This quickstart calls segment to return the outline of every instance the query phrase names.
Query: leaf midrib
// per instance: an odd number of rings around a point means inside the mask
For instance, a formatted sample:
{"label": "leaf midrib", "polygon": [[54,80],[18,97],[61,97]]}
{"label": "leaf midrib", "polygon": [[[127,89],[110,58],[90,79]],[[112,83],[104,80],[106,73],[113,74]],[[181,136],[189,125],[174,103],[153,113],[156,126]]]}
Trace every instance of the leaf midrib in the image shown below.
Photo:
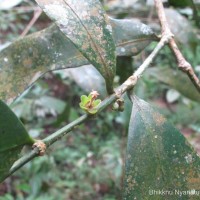
{"label": "leaf midrib", "polygon": [[116,47],[127,45],[130,45],[136,43],[141,42],[145,41],[143,42],[147,41],[151,41],[151,40],[156,38],[151,37],[147,37],[149,38],[145,37],[143,38],[129,40],[125,42],[121,42],[116,45]]}
{"label": "leaf midrib", "polygon": [[[139,105],[141,104],[137,103],[141,100],[136,97],[133,97],[133,99],[135,99],[134,103],[136,103],[137,108],[141,111],[139,112],[142,120],[143,120],[143,123],[146,129],[149,128],[151,131],[150,131],[151,133],[147,135],[150,135],[151,138],[153,138],[152,136],[152,127],[147,123],[143,114],[144,111],[145,113],[145,109]],[[162,177],[163,181],[166,181],[165,176],[166,178],[166,175],[164,169],[162,167],[161,156],[159,150],[159,146],[158,148],[156,141],[152,146],[151,144],[152,149],[158,154],[157,159],[159,169],[162,174]]]}
{"label": "leaf midrib", "polygon": [[80,18],[76,13],[74,9],[65,1],[67,0],[64,0],[65,4],[68,6],[78,19],[80,24],[81,24],[89,36],[95,49],[98,53],[99,56],[102,64],[104,68],[105,72],[108,72],[106,69],[107,66],[104,60],[99,51],[97,46],[96,45],[96,44],[93,39],[92,35],[90,33],[87,29],[83,22],[82,22]]}

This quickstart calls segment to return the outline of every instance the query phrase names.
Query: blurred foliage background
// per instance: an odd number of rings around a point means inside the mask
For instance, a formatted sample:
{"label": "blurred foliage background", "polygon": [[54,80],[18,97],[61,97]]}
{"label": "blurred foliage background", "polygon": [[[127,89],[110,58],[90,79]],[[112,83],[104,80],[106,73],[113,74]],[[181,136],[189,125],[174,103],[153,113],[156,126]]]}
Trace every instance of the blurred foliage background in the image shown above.
{"label": "blurred foliage background", "polygon": [[[131,108],[128,98],[125,95],[125,112],[119,113],[114,111],[110,108],[95,118],[80,126],[50,148],[45,156],[36,159],[29,163],[0,185],[0,200],[41,200],[50,199],[69,200],[80,200],[84,199],[91,200],[113,200],[121,199],[120,190],[123,180],[123,172],[127,130]],[[23,122],[31,135],[36,138],[43,138],[80,116],[82,112],[79,106],[80,96],[90,92],[95,84],[99,91],[102,99],[106,96],[103,81],[100,75],[92,67],[82,67],[77,69],[61,70],[47,73],[11,105],[12,109]],[[188,88],[183,91],[184,83],[181,79],[170,77],[166,81],[167,73],[165,67],[173,69],[174,73],[178,73],[176,62],[168,47],[165,47],[151,65],[150,70],[146,72],[137,85],[135,91],[138,96],[155,105],[165,114],[170,121],[177,126],[200,154],[200,116],[199,97]],[[200,19],[200,1],[190,4],[194,1],[184,1],[180,4],[170,0],[164,2],[169,23],[184,55],[195,69],[196,73],[200,76],[200,35],[199,25]],[[50,25],[50,21],[41,11],[33,1],[27,0],[16,0],[10,1],[0,0],[0,50],[19,38],[42,29]],[[160,29],[153,2],[149,0],[104,0],[102,2],[108,14],[115,18],[134,18],[150,26],[155,32],[159,34]],[[129,77],[155,47],[155,43],[151,43],[142,53],[133,57],[117,57],[117,75],[115,79],[116,86]],[[155,72],[155,68],[161,69]],[[162,70],[162,78],[160,73]]]}

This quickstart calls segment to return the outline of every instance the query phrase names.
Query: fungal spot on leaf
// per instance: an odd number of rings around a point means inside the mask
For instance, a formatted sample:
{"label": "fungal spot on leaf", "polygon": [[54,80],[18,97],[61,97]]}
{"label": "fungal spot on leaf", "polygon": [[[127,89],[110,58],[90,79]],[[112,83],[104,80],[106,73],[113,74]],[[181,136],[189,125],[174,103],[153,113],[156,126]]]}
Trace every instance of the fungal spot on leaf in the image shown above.
{"label": "fungal spot on leaf", "polygon": [[185,159],[188,164],[192,163],[193,159],[191,154],[189,154],[185,156]]}
{"label": "fungal spot on leaf", "polygon": [[162,115],[156,112],[153,112],[153,116],[152,114],[154,120],[158,126],[161,126],[166,120]]}
{"label": "fungal spot on leaf", "polygon": [[152,34],[152,31],[149,26],[147,26],[144,24],[143,23],[140,27],[141,32],[145,34]]}

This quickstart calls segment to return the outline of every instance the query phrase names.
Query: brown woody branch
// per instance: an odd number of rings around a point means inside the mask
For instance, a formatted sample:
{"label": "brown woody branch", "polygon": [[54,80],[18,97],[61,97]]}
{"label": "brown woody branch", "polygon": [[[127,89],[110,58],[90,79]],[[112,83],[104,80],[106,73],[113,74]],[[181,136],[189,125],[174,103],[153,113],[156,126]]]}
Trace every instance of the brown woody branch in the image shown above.
{"label": "brown woody branch", "polygon": [[20,36],[20,37],[24,37],[26,34],[27,36],[27,34],[38,19],[42,13],[42,9],[37,9],[39,10],[34,10],[34,16],[33,17],[25,29]]}
{"label": "brown woody branch", "polygon": [[191,65],[184,57],[180,51],[176,43],[172,33],[169,27],[164,10],[164,8],[161,0],[154,0],[158,15],[161,26],[162,33],[162,37],[169,36],[171,36],[168,42],[170,48],[174,54],[176,58],[179,69],[188,75],[188,76],[193,83],[196,88],[197,88],[198,92],[200,92],[200,81],[198,77],[195,73]]}

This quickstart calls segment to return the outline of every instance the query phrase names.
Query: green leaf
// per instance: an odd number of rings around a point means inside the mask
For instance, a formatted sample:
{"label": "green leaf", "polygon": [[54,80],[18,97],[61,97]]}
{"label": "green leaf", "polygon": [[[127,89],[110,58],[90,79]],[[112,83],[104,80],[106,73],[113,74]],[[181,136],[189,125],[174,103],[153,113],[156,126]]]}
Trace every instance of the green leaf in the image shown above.
{"label": "green leaf", "polygon": [[101,102],[101,100],[99,99],[95,100],[93,103],[94,107],[97,107]]}
{"label": "green leaf", "polygon": [[69,40],[60,32],[56,26],[52,26],[42,31],[18,40],[0,52],[0,71],[1,69],[0,78],[0,99],[4,100],[9,104],[13,102],[15,98],[25,90],[29,86],[33,83],[42,75],[46,72],[57,69],[75,67],[87,64],[88,62]]}
{"label": "green leaf", "polygon": [[57,1],[51,0],[48,1],[44,0],[35,0],[38,4],[51,19],[57,24],[60,29],[75,45],[80,51],[100,72],[105,79],[108,93],[113,93],[113,80],[115,75],[116,65],[115,51],[115,47],[111,32],[112,32],[112,28],[105,13],[99,0],[72,0],[74,1],[58,0]]}
{"label": "green leaf", "polygon": [[18,156],[21,150],[25,144],[33,144],[34,140],[29,136],[23,125],[7,105],[0,100],[0,181],[4,181],[3,180],[5,176],[8,172],[13,163],[18,159]]}
{"label": "green leaf", "polygon": [[21,145],[16,147],[5,151],[6,152],[0,152],[0,184],[3,180],[4,181],[8,174],[10,169],[15,161],[19,158],[19,155],[23,147],[23,145]]}
{"label": "green leaf", "polygon": [[195,87],[187,75],[180,71],[176,70],[176,71],[167,67],[162,67],[164,68],[152,68],[147,70],[147,73],[154,77],[160,81],[170,86],[181,93],[183,95],[188,98],[192,100],[200,103],[200,95],[197,91]]}
{"label": "green leaf", "polygon": [[91,99],[85,95],[82,95],[81,98],[81,103],[84,105]]}
{"label": "green leaf", "polygon": [[[118,48],[117,49],[117,55],[124,56],[131,56],[136,55],[142,51],[151,41],[155,41],[158,40],[158,39],[150,27],[142,23],[137,20],[129,20],[125,19],[125,20],[112,19],[110,22],[113,28],[113,36]],[[126,30],[127,31],[122,31],[122,30]]]}
{"label": "green leaf", "polygon": [[17,147],[17,146],[26,144],[33,143],[33,139],[29,136],[26,130],[21,122],[8,106],[3,102],[0,99],[0,152],[2,152],[8,150],[8,149]]}
{"label": "green leaf", "polygon": [[[57,26],[53,25],[53,26],[25,37],[16,41],[12,44],[0,52],[0,71],[1,69],[0,78],[0,98],[8,104],[12,103],[16,97],[20,95],[23,91],[37,80],[42,75],[46,72],[57,69],[70,68],[78,67],[89,63],[87,59],[81,54],[70,40],[61,32]],[[117,56],[132,55],[136,55],[148,45],[151,41],[156,40],[155,34],[148,28],[149,31],[144,32],[146,25],[132,20],[117,20],[110,18],[110,22],[112,26],[114,39],[117,47]],[[83,79],[86,77],[82,75],[81,79],[85,82],[89,79]],[[83,70],[79,73],[76,73],[78,77],[74,80],[80,79],[79,75]],[[92,88],[87,90],[89,91],[96,88]],[[141,33],[142,37],[139,37]],[[90,73],[88,74],[95,75]]]}
{"label": "green leaf", "polygon": [[[147,103],[135,97],[131,96],[131,99],[133,103],[132,113],[129,126],[126,163],[124,194],[124,199],[128,200],[139,199],[151,199],[155,200],[170,199],[179,199],[180,197],[174,192],[179,191],[199,190],[200,180],[200,158],[193,149],[182,134],[168,122],[166,120],[162,115],[155,110]],[[167,195],[163,196],[158,194],[159,191],[169,191],[171,195]],[[188,195],[183,195],[180,199],[190,199]],[[157,196],[155,193],[157,190]]]}

